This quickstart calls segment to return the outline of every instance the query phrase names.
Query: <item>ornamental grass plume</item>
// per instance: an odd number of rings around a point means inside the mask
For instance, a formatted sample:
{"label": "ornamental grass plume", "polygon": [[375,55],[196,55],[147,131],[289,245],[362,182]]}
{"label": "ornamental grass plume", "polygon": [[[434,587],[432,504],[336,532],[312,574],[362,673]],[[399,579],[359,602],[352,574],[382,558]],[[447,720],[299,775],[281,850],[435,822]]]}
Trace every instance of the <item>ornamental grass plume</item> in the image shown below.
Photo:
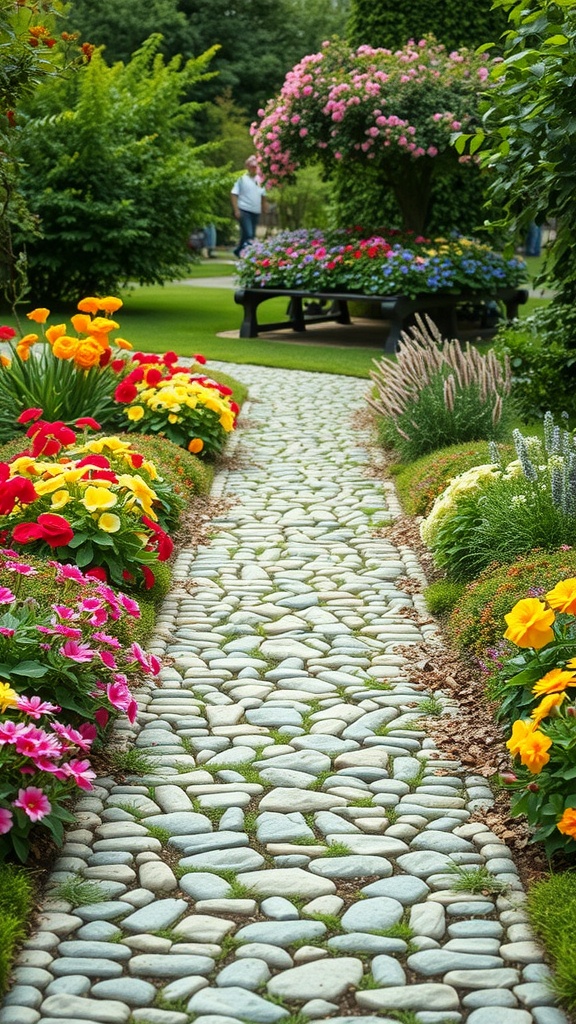
{"label": "ornamental grass plume", "polygon": [[402,333],[396,362],[385,359],[376,362],[371,375],[376,391],[367,396],[368,403],[383,419],[385,440],[397,449],[403,461],[411,461],[429,451],[455,443],[502,436],[507,418],[511,379],[509,362],[500,363],[491,350],[485,357],[468,343],[463,347],[458,340],[444,340],[432,319],[416,314],[416,326]]}

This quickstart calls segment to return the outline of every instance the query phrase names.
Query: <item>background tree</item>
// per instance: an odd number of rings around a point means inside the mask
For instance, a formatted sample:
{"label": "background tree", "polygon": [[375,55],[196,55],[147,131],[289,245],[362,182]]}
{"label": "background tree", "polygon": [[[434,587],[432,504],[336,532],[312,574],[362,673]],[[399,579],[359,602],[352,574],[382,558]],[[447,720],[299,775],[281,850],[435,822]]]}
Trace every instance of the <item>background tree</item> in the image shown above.
{"label": "background tree", "polygon": [[433,34],[451,50],[464,46],[474,48],[486,42],[498,40],[506,27],[506,17],[502,10],[492,6],[491,0],[405,0],[400,4],[395,0],[351,0],[348,40],[355,46],[366,44],[376,47],[400,48],[411,38],[418,40],[427,34]]}
{"label": "background tree", "polygon": [[325,38],[345,30],[349,0],[245,0],[237,5],[225,0],[99,0],[98,5],[91,0],[75,0],[70,4],[69,23],[71,29],[81,29],[98,45],[105,45],[104,58],[109,65],[119,60],[126,62],[152,31],[163,34],[162,52],[168,57],[179,53],[187,58],[199,55],[216,44],[220,47],[210,68],[218,74],[216,79],[203,82],[195,94],[199,100],[211,100],[229,90],[233,100],[251,119],[280,86],[287,70],[302,56],[318,47]]}
{"label": "background tree", "polygon": [[27,121],[22,125],[19,151],[23,163],[22,188],[31,211],[38,219],[40,234],[25,238],[32,291],[38,301],[70,300],[82,295],[112,292],[129,281],[151,284],[184,275],[188,265],[186,242],[193,227],[200,227],[209,221],[217,195],[230,190],[230,175],[220,169],[205,167],[190,135],[192,106],[181,99],[201,78],[210,60],[211,51],[183,65],[177,56],[166,64],[157,52],[159,37],[152,37],[127,65],[107,66],[97,52],[83,76],[45,85],[37,90],[29,103]]}

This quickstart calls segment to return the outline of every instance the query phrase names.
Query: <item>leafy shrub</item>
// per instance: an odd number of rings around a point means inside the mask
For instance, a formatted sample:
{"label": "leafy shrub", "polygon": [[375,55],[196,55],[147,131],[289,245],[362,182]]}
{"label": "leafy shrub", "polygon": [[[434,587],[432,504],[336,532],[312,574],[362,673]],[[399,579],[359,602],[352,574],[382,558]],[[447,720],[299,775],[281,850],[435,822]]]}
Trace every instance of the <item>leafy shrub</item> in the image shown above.
{"label": "leafy shrub", "polygon": [[6,992],[13,959],[17,946],[25,935],[27,923],[33,908],[33,888],[30,875],[15,865],[4,865],[2,871],[2,885],[0,889],[0,997]]}
{"label": "leafy shrub", "polygon": [[573,954],[574,928],[574,917],[576,913],[576,876],[571,872],[566,871],[535,882],[528,890],[527,908],[532,926],[543,942],[552,962],[554,975],[553,990],[566,1009],[573,1012],[576,1008],[576,966]]}
{"label": "leafy shrub", "polygon": [[576,414],[576,352],[574,348],[574,324],[567,321],[566,314],[557,315],[552,325],[550,309],[537,311],[530,317],[501,328],[494,343],[494,353],[501,359],[509,358],[512,374],[512,394],[522,416],[528,421],[539,418],[548,410],[557,415],[566,410],[571,416]]}
{"label": "leafy shrub", "polygon": [[445,580],[441,580],[431,584],[425,589],[424,594],[427,606],[430,612],[435,615],[443,615],[452,610],[460,599],[465,585]]}
{"label": "leafy shrub", "polygon": [[541,599],[536,597],[521,599],[506,615],[507,628],[503,638],[511,645],[511,654],[505,657],[492,690],[500,702],[498,716],[505,721],[511,732],[507,745],[517,766],[514,772],[503,775],[501,780],[512,793],[511,810],[514,815],[524,814],[533,828],[532,841],[541,841],[549,855],[561,850],[571,857],[576,853],[576,798],[574,792],[576,741],[576,705],[574,701],[576,682],[576,577],[562,580]]}
{"label": "leafy shrub", "polygon": [[560,579],[573,576],[576,572],[576,550],[568,549],[550,552],[536,551],[518,558],[511,564],[495,566],[491,565],[483,571],[477,579],[467,585],[454,607],[447,624],[447,630],[450,641],[460,650],[471,650],[478,658],[484,658],[488,648],[497,648],[505,627],[504,616],[517,601],[552,589]]}
{"label": "leafy shrub", "polygon": [[371,374],[377,388],[377,397],[368,396],[368,402],[383,419],[384,435],[403,461],[411,461],[428,452],[456,443],[504,436],[511,408],[507,399],[510,389],[510,372],[507,364],[501,365],[491,351],[483,357],[469,343],[463,348],[458,341],[443,341],[433,322],[417,317],[418,326],[410,329],[410,334],[404,333],[395,362],[383,359]]}
{"label": "leafy shrub", "polygon": [[517,429],[512,433],[518,458],[503,469],[497,464],[476,468],[458,476],[436,500],[429,516],[421,524],[421,538],[432,549],[435,561],[454,579],[469,580],[476,576],[493,561],[510,562],[534,549],[553,550],[576,542],[576,442],[569,433],[554,425],[552,417],[547,413],[544,424],[544,444],[536,437],[525,438]]}
{"label": "leafy shrub", "polygon": [[[487,442],[451,445],[423,456],[407,466],[401,465],[395,475],[395,484],[405,512],[412,515],[428,515],[436,498],[443,492],[451,479],[476,466],[487,463],[491,458]],[[501,445],[499,449],[502,456],[508,455],[512,456],[514,450],[511,445]]]}

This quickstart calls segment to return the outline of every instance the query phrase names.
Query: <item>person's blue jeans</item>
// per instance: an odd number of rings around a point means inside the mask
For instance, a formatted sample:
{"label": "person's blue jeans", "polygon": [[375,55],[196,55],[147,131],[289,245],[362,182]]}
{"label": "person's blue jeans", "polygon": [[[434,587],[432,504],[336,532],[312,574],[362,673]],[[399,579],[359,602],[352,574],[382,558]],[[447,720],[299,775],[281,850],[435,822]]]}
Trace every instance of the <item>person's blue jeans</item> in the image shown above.
{"label": "person's blue jeans", "polygon": [[243,210],[239,210],[240,238],[238,245],[234,250],[234,255],[239,256],[244,246],[253,241],[256,235],[256,231],[259,220],[259,214]]}
{"label": "person's blue jeans", "polygon": [[541,248],[541,227],[532,221],[528,227],[525,243],[525,255],[532,256],[540,256]]}

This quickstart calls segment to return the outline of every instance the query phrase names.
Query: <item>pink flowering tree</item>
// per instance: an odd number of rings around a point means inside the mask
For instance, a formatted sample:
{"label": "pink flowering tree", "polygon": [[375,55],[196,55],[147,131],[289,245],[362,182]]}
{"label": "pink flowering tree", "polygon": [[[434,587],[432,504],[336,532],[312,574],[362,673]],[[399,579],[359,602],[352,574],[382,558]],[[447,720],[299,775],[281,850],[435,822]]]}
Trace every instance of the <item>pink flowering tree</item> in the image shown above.
{"label": "pink flowering tree", "polygon": [[450,142],[453,134],[476,124],[478,101],[488,86],[489,66],[488,56],[463,49],[449,52],[431,36],[416,43],[412,40],[401,50],[374,49],[365,45],[352,52],[343,41],[326,42],[319,53],[306,56],[288,74],[280,94],[270,101],[251,130],[261,166],[270,188],[291,180],[300,165],[318,160],[329,177],[342,168],[353,190],[361,179],[363,169],[376,170],[383,194],[393,194],[400,210],[405,230],[424,231],[433,180],[453,174],[462,162],[473,162],[473,156],[460,157]]}

